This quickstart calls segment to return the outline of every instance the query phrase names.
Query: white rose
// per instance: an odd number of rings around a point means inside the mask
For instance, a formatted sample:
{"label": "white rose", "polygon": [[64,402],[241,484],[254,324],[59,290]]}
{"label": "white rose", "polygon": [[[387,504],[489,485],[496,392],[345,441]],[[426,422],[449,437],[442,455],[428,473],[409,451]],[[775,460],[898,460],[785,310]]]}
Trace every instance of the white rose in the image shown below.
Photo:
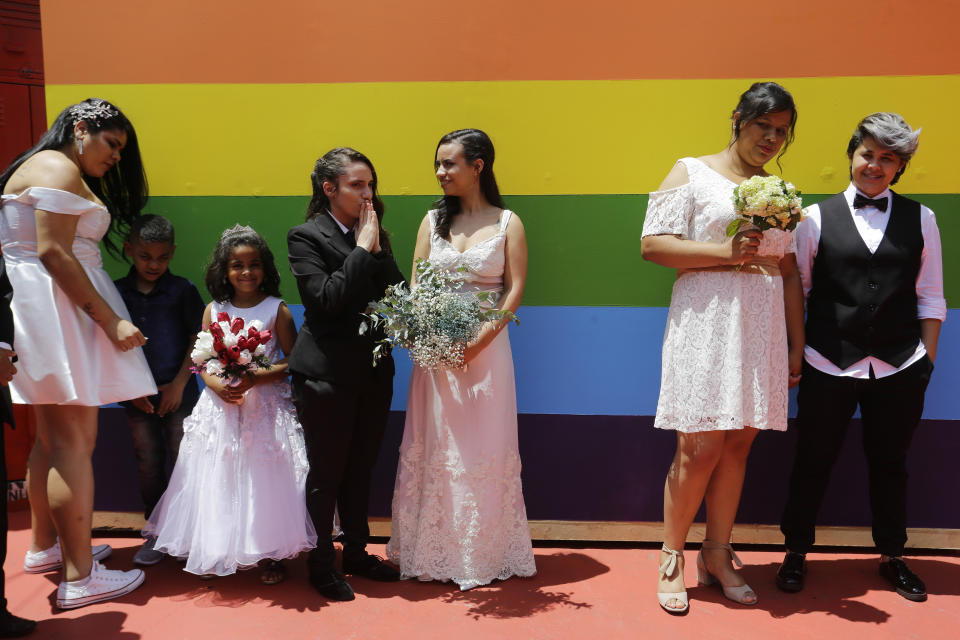
{"label": "white rose", "polygon": [[206,367],[206,373],[210,375],[214,375],[218,376],[223,373],[223,367],[219,360],[214,359],[207,362]]}
{"label": "white rose", "polygon": [[229,322],[224,321],[223,321],[218,322],[225,336],[232,333]]}
{"label": "white rose", "polygon": [[199,332],[197,335],[197,340],[195,344],[195,348],[204,350],[208,351],[212,349],[214,340],[212,335],[208,332]]}
{"label": "white rose", "polygon": [[237,341],[237,336],[229,332],[224,334],[223,341],[224,346],[228,348],[236,345]]}
{"label": "white rose", "polygon": [[258,319],[254,319],[247,325],[248,329],[251,328],[255,328],[258,332],[262,331],[264,327],[264,323]]}
{"label": "white rose", "polygon": [[240,352],[237,358],[236,362],[240,365],[245,365],[251,362],[252,358],[250,351],[245,349]]}
{"label": "white rose", "polygon": [[265,345],[261,344],[259,344],[256,348],[253,353],[254,356],[261,356],[265,354],[266,350]]}

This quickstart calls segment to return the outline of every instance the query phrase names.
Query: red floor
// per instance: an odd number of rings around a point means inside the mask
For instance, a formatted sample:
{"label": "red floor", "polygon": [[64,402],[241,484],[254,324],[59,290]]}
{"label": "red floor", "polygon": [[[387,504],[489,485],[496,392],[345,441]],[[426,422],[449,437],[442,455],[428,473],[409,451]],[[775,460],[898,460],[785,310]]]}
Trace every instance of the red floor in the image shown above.
{"label": "red floor", "polygon": [[[911,603],[888,591],[876,573],[876,557],[856,554],[812,555],[807,589],[802,594],[784,595],[772,583],[780,552],[742,552],[745,578],[760,594],[760,605],[750,609],[727,602],[716,588],[691,588],[691,613],[680,619],[661,612],[653,595],[657,553],[651,549],[535,549],[539,574],[532,579],[515,579],[462,593],[443,584],[406,582],[385,585],[358,579],[351,580],[358,598],[350,603],[330,603],[315,594],[306,582],[304,562],[290,561],[288,580],[272,588],[261,585],[256,570],[207,582],[185,573],[172,559],[148,569],[145,586],[119,600],[61,613],[53,608],[57,575],[24,575],[21,563],[29,535],[26,513],[12,514],[6,569],[9,610],[41,622],[31,638],[240,640],[250,638],[422,639],[521,638],[608,640],[624,638],[707,639],[795,638],[894,639],[952,639],[960,636],[960,558],[956,554],[912,557],[909,564],[925,579],[931,596],[926,603]],[[115,546],[110,568],[130,568],[138,539],[99,539]],[[694,551],[687,551],[687,584],[695,581]],[[371,550],[383,554],[381,545]]]}

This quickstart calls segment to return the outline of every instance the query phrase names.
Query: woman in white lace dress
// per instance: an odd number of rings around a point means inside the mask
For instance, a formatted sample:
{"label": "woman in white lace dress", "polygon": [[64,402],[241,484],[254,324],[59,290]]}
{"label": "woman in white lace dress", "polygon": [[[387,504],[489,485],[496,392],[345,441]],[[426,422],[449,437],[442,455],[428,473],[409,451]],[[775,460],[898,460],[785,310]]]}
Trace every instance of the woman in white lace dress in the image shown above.
{"label": "woman in white lace dress", "polygon": [[707,531],[697,562],[700,583],[719,583],[727,598],[748,606],[757,603],[757,595],[731,566],[739,562],[729,543],[743,483],[746,461],[754,438],[759,431],[787,429],[787,388],[799,382],[803,344],[803,301],[792,232],[746,230],[729,239],[724,230],[734,218],[732,194],[736,185],[753,176],[767,174],[763,166],[784,150],[793,137],[796,111],[792,97],[781,85],[757,82],[743,94],[732,116],[732,140],[726,148],[712,155],[681,159],[650,198],[643,230],[643,258],[677,270],[663,343],[662,377],[655,427],[677,430],[677,450],[666,479],[664,494],[665,542],[661,553],[658,599],[665,611],[682,614],[689,608],[684,584],[682,552],[690,525],[702,501],[706,499]]}
{"label": "woman in white lace dress", "polygon": [[[398,564],[403,577],[454,582],[463,590],[513,576],[533,576],[536,571],[522,493],[517,435],[517,412],[513,365],[508,334],[503,324],[488,323],[465,351],[463,370],[425,370],[415,365],[410,382],[406,418],[392,508],[392,536],[387,548],[388,557]],[[516,311],[520,304],[526,279],[527,250],[523,226],[518,216],[505,209],[493,174],[494,148],[488,137],[481,131],[471,129],[452,132],[441,139],[436,152],[436,174],[444,193],[436,210],[429,212],[420,225],[414,259],[428,258],[434,266],[462,275],[462,292],[493,291],[496,307]]]}

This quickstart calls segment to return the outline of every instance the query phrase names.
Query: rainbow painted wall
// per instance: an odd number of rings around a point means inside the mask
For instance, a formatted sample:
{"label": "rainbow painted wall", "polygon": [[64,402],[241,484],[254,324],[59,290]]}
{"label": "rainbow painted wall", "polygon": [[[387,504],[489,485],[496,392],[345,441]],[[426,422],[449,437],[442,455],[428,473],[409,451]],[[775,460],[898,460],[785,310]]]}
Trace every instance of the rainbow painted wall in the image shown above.
{"label": "rainbow painted wall", "polygon": [[[729,115],[740,93],[755,79],[775,79],[793,92],[800,110],[797,139],[782,161],[783,173],[815,202],[846,187],[845,145],[856,121],[872,111],[896,111],[924,129],[920,149],[898,188],[936,211],[943,241],[949,316],[914,458],[919,476],[960,489],[941,442],[960,443],[960,408],[954,391],[960,378],[960,253],[960,189],[953,160],[959,144],[955,105],[960,103],[960,63],[953,30],[960,10],[947,0],[910,5],[894,0],[877,0],[868,7],[825,0],[736,8],[709,0],[653,4],[606,0],[488,0],[482,3],[373,0],[363,3],[292,0],[272,4],[249,0],[169,0],[157,3],[85,0],[83,13],[93,21],[79,33],[73,0],[46,0],[41,4],[48,116],[87,96],[104,96],[119,105],[136,125],[151,185],[150,211],[172,218],[179,234],[174,271],[202,283],[203,264],[222,228],[237,222],[254,225],[283,260],[286,230],[304,219],[312,164],[323,151],[342,144],[359,148],[376,163],[399,263],[409,266],[417,226],[438,190],[432,171],[434,146],[443,133],[466,126],[486,129],[497,146],[496,170],[502,192],[528,228],[530,268],[520,327],[510,329],[516,363],[527,498],[531,518],[585,520],[660,520],[662,478],[672,452],[672,435],[650,430],[659,384],[660,343],[674,272],[640,260],[639,239],[647,199],[678,157],[715,152],[729,140]],[[776,523],[792,445],[790,434],[768,434],[760,438],[751,463],[741,520]],[[379,471],[378,509],[386,516],[405,399],[407,365],[399,370],[392,421]],[[831,524],[866,524],[866,500],[845,494],[824,508]],[[916,514],[917,526],[960,528],[960,516],[928,506]],[[286,300],[299,304],[293,279],[281,263]]]}

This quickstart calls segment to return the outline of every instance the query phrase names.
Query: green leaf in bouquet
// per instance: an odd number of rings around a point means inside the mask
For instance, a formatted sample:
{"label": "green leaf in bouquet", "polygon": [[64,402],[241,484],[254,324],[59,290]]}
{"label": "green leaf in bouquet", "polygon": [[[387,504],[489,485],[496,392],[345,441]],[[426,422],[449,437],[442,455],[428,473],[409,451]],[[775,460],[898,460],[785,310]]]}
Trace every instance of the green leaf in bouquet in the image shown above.
{"label": "green leaf in bouquet", "polygon": [[738,232],[740,227],[744,221],[742,218],[737,218],[728,225],[726,229],[726,235],[729,237],[733,237]]}

